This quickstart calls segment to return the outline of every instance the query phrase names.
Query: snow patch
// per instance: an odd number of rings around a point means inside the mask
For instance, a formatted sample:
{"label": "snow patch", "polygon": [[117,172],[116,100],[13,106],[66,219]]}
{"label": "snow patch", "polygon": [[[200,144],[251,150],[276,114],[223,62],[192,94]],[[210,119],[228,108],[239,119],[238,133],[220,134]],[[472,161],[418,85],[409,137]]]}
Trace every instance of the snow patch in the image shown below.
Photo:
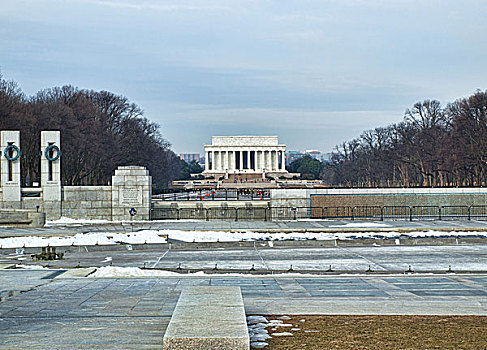
{"label": "snow patch", "polygon": [[93,233],[80,233],[73,236],[46,237],[32,236],[12,237],[0,239],[0,248],[6,248],[31,247],[61,246],[80,245],[100,245],[129,244],[160,243],[166,243],[166,239],[158,235],[162,232],[159,231],[147,230],[135,232],[127,233],[99,232]]}
{"label": "snow patch", "polygon": [[22,269],[39,270],[48,270],[49,268],[39,265],[30,265],[16,264],[16,268],[18,269]]}
{"label": "snow patch", "polygon": [[45,225],[47,227],[57,225],[64,225],[83,224],[106,224],[112,222],[108,220],[83,219],[76,219],[65,217],[61,217],[61,218],[57,220],[47,221]]}
{"label": "snow patch", "polygon": [[328,227],[333,228],[374,228],[387,227],[391,227],[390,225],[382,223],[377,223],[373,222],[367,223],[364,222],[360,223],[349,223],[341,225],[331,225]]}

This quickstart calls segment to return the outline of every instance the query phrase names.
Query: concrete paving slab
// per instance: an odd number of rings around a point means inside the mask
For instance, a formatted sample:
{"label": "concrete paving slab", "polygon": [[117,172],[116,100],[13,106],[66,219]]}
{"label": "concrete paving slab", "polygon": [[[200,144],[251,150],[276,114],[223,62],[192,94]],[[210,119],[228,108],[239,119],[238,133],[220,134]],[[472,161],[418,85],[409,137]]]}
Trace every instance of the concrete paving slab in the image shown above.
{"label": "concrete paving slab", "polygon": [[5,349],[63,349],[100,347],[109,349],[124,348],[150,349],[161,348],[163,336],[179,297],[180,292],[188,286],[207,286],[240,287],[246,314],[302,314],[401,315],[487,315],[487,275],[469,274],[423,275],[419,274],[399,275],[371,275],[300,277],[296,275],[287,277],[281,276],[172,277],[156,278],[51,278],[53,271],[39,270],[0,270],[0,281],[11,288],[24,291],[14,293],[0,303],[0,348]]}
{"label": "concrete paving slab", "polygon": [[243,302],[239,287],[222,287],[212,286],[210,287],[187,287],[183,289],[165,334],[163,342],[163,349],[168,350],[177,349],[181,350],[188,349],[245,349],[249,349],[250,344]]}
{"label": "concrete paving slab", "polygon": [[81,278],[86,277],[95,271],[96,271],[96,268],[77,268],[75,269],[70,269],[59,275],[54,278],[58,279],[77,278]]}

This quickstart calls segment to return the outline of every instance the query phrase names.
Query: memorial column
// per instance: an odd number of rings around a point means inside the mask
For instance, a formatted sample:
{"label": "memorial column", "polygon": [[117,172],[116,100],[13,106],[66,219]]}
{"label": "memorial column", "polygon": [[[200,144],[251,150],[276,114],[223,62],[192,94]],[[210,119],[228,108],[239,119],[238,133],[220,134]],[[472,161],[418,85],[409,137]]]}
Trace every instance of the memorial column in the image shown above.
{"label": "memorial column", "polygon": [[276,149],[275,154],[275,170],[277,171],[281,170],[279,168],[279,151],[280,150]]}
{"label": "memorial column", "polygon": [[279,170],[279,156],[278,149],[275,150],[274,162],[275,160],[275,164],[274,168],[276,172],[277,171]]}
{"label": "memorial column", "polygon": [[235,170],[234,169],[234,164],[232,164],[233,162],[232,163],[233,153],[234,153],[233,150],[229,150],[228,153],[228,167],[229,171]]}
{"label": "memorial column", "polygon": [[251,152],[250,149],[247,149],[247,169],[250,170],[251,170],[250,153]]}

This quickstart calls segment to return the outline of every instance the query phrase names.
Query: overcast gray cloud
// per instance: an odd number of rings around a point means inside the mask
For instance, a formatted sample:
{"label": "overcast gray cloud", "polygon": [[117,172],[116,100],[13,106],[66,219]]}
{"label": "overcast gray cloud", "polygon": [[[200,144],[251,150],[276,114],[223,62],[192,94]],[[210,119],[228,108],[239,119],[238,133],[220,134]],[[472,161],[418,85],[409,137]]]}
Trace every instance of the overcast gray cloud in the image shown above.
{"label": "overcast gray cloud", "polygon": [[328,152],[337,144],[358,135],[362,130],[399,121],[405,109],[420,99],[436,98],[445,103],[487,87],[486,2],[481,0],[452,1],[380,0],[314,0],[286,1],[257,0],[251,1],[221,0],[179,1],[133,0],[0,0],[0,66],[5,77],[18,81],[26,93],[32,94],[40,89],[56,85],[71,84],[84,88],[104,89],[125,95],[145,109],[146,117],[161,123],[164,135],[178,152],[200,151],[214,134],[276,134],[292,149],[318,148]]}

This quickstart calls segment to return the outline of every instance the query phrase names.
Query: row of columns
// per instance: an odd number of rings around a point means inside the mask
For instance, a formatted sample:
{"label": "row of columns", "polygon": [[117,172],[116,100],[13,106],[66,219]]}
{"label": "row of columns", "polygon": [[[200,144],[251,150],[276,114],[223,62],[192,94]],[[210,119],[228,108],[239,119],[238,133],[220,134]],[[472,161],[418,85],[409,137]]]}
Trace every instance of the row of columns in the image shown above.
{"label": "row of columns", "polygon": [[[284,150],[257,150],[245,149],[235,150],[221,150],[205,151],[205,167],[206,171],[219,171],[223,172],[228,171],[246,170],[265,171],[285,171],[285,154]],[[251,163],[253,157],[253,168]],[[244,157],[246,157],[245,162],[244,161]]]}

